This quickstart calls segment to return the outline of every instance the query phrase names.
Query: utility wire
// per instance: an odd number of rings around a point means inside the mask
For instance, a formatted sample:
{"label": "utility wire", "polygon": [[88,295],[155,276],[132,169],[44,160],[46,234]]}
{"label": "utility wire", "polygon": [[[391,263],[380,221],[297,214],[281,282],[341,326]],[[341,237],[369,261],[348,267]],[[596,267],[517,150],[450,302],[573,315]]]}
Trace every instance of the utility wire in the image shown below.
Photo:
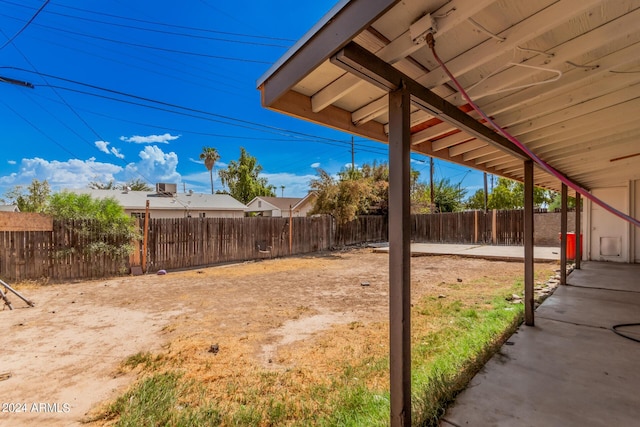
{"label": "utility wire", "polygon": [[[52,88],[54,93],[71,112],[96,136],[98,140],[105,140],[69,103],[57,92],[55,88]],[[40,73],[35,66],[23,52],[14,45],[14,48],[33,69],[34,71],[22,69],[24,71],[37,74],[48,84],[46,77],[52,77],[42,73]],[[17,113],[16,111],[9,107],[14,113],[25,120],[28,124],[51,140],[59,146],[62,146],[49,136],[26,119]],[[80,138],[83,141],[95,149],[99,149],[96,147],[91,145],[88,141],[81,137],[76,133]],[[62,123],[62,121],[57,118],[51,113],[41,106],[41,108]],[[137,171],[140,177],[149,182],[148,178],[143,175],[138,171]],[[75,157],[79,157],[65,149],[66,152],[70,153]],[[126,166],[124,160],[119,158],[120,161]],[[0,33],[4,34],[4,32],[0,28]],[[63,125],[69,129],[69,127],[65,124]],[[10,69],[15,67],[6,67]]]}
{"label": "utility wire", "polygon": [[[113,26],[121,28],[127,28],[137,30],[183,37],[223,42],[257,46],[268,47],[283,48],[285,49],[291,47],[288,45],[258,42],[245,40],[236,40],[227,38],[207,36],[206,35],[190,34],[181,32],[141,27],[133,25],[124,24],[79,16],[66,14],[57,12],[47,11],[48,14],[79,20]],[[3,14],[2,16],[14,19],[18,19],[11,16]]]}
{"label": "utility wire", "polygon": [[63,145],[54,139],[32,122],[27,118],[14,109],[8,104],[1,99],[0,98],[0,102],[9,110],[28,124],[34,129],[56,145],[64,151],[76,158],[80,157],[76,155]]}
{"label": "utility wire", "polygon": [[214,59],[243,62],[272,65],[272,62],[259,60],[243,58],[214,55],[203,53],[187,51],[176,49],[165,48],[161,47],[113,39],[101,36],[92,35],[66,29],[58,28],[42,24],[33,24],[40,27],[59,32],[77,35],[78,36],[104,41],[121,45],[125,45],[147,49],[179,54]]}
{"label": "utility wire", "polygon": [[[176,80],[228,94],[244,96],[243,94],[236,91],[229,91],[213,86],[197,82],[192,79],[184,78],[183,75],[192,77],[237,90],[242,89],[241,82],[228,75],[225,75],[211,71],[206,71],[212,76],[218,76],[223,78],[215,79],[193,73],[190,69],[205,71],[205,69],[197,67],[193,64],[177,61],[164,61],[164,63],[145,59],[144,64],[157,65],[156,67],[147,67],[136,65],[130,61],[126,61],[115,58],[104,56],[95,52],[108,50],[108,48],[101,47],[97,44],[85,41],[90,46],[99,47],[99,49],[93,49],[93,51],[88,51],[74,47],[67,43],[57,43],[49,39],[41,39],[37,37],[31,36],[34,39],[73,51],[81,53],[118,64],[124,65],[129,69],[133,68],[137,69]],[[115,51],[111,50],[119,57],[128,57],[137,60],[141,60],[138,55]],[[176,71],[178,75],[159,71],[165,69]],[[184,68],[180,69],[168,65],[174,63],[177,65],[182,64]],[[81,40],[69,35],[65,36],[72,40],[79,41]],[[236,82],[240,84],[231,84],[227,81]],[[157,58],[164,59],[161,55]]]}
{"label": "utility wire", "polygon": [[[167,27],[168,28],[172,28],[203,32],[208,33],[234,36],[239,37],[252,38],[268,40],[291,42],[295,42],[296,41],[291,39],[242,33],[228,32],[190,26],[186,26],[141,19],[139,19],[103,12],[99,12],[87,9],[65,5],[54,2],[54,5],[61,8],[74,10],[90,14],[109,17],[124,20]],[[0,0],[4,3],[10,4],[21,7],[25,7],[26,6],[6,0]],[[58,13],[47,10],[47,13],[54,14]]]}
{"label": "utility wire", "polygon": [[10,38],[1,46],[0,45],[0,50],[1,50],[11,43],[31,24],[38,15],[45,7],[49,2],[51,0],[45,0],[45,1],[41,6],[34,14],[23,26],[23,27]]}
{"label": "utility wire", "polygon": [[[352,147],[350,142],[337,139],[323,137],[271,126],[196,109],[181,106],[174,104],[109,89],[77,81],[43,73],[35,73],[52,78],[132,98],[197,113],[218,117],[242,123],[236,124],[181,112],[169,109],[161,108],[117,98],[71,88],[63,86],[49,85],[35,85],[42,87],[51,87],[114,101],[168,112],[220,123],[289,137],[280,141],[315,142],[347,148]],[[198,134],[190,130],[182,130],[128,120],[90,111],[90,113],[123,121],[146,126],[179,131],[177,132]],[[359,143],[354,144],[360,151],[383,155],[387,154],[386,150]],[[230,138],[239,138],[238,136],[206,133],[203,135]],[[28,72],[32,71],[16,67],[4,67]],[[249,137],[243,137],[243,139],[257,139]],[[259,128],[269,129],[264,130]]]}
{"label": "utility wire", "polygon": [[[192,113],[196,113],[214,117],[238,123],[253,130],[257,128],[263,128],[281,135],[290,136],[289,133],[306,137],[331,141],[344,142],[335,139],[318,136],[296,131],[281,128],[247,120],[236,118],[231,116],[214,113],[198,109],[187,107],[172,103],[157,100],[99,86],[40,72],[36,72],[18,67],[4,67],[6,68],[28,72],[82,86],[102,91],[109,93],[159,105],[174,108]],[[167,111],[202,119],[204,117],[191,114],[181,113],[176,111],[133,102],[125,100],[62,86],[52,85],[40,85],[36,84],[35,86],[46,87],[51,87],[116,101],[151,108]],[[210,120],[226,124],[233,125],[232,123],[209,119]]]}

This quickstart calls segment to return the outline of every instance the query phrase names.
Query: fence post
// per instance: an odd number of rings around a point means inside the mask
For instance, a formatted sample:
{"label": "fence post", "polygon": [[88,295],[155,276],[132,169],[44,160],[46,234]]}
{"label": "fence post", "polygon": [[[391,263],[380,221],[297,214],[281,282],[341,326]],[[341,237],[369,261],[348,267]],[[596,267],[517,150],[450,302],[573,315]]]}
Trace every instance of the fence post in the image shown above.
{"label": "fence post", "polygon": [[497,210],[493,208],[492,213],[492,244],[495,245],[497,244]]}
{"label": "fence post", "polygon": [[474,243],[477,243],[478,241],[478,212],[476,209],[474,212]]}
{"label": "fence post", "polygon": [[147,261],[148,239],[149,215],[149,200],[146,201],[145,213],[144,224],[143,241],[142,264],[142,269],[145,274],[147,271]]}

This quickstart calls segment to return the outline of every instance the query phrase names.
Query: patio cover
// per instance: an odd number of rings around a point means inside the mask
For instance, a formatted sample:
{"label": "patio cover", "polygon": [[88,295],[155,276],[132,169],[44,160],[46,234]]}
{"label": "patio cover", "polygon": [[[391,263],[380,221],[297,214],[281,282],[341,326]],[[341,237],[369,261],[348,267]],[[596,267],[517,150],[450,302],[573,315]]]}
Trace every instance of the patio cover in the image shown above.
{"label": "patio cover", "polygon": [[533,325],[533,185],[561,191],[563,202],[563,237],[566,233],[566,209],[567,187],[560,180],[534,165],[528,154],[508,139],[489,128],[458,91],[426,43],[433,36],[436,52],[481,110],[571,183],[589,190],[627,184],[640,178],[640,120],[636,120],[640,107],[640,0],[354,0],[340,2],[258,81],[264,107],[384,143],[389,144],[390,184],[390,337],[391,425],[398,426],[411,424],[410,359],[409,182],[409,155],[412,151],[525,182],[525,317],[527,325]]}
{"label": "patio cover", "polygon": [[[424,105],[412,94],[411,121],[411,150],[512,179],[524,180],[522,154],[505,145],[493,130],[485,129],[436,62],[421,33],[433,27],[438,54],[480,107],[497,122],[548,163],[587,189],[619,185],[640,178],[640,122],[636,119],[640,106],[640,2],[636,0],[536,0],[520,1],[470,0],[436,1],[413,0],[355,0],[340,2],[259,80],[263,105],[268,108],[388,144],[389,120],[387,82],[376,81],[376,73],[395,71],[411,79],[436,97],[437,106]],[[560,181],[536,167],[534,174],[535,185],[560,191]],[[351,65],[359,61],[368,61],[356,76]],[[367,53],[380,59],[380,64],[369,60]],[[456,123],[457,119],[466,120],[468,127]]]}

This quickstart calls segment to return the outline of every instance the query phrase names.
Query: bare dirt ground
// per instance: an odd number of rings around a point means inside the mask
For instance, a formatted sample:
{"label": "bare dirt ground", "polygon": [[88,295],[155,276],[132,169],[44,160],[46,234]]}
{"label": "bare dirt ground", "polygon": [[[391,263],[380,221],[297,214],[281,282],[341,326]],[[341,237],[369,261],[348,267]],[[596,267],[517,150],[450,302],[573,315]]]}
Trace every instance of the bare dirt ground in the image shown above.
{"label": "bare dirt ground", "polygon": [[[207,375],[222,377],[249,366],[276,370],[305,361],[294,357],[295,349],[305,347],[332,328],[331,340],[339,346],[345,343],[334,333],[337,326],[385,323],[388,317],[388,255],[362,250],[271,260],[151,275],[75,283],[19,287],[22,293],[37,304],[32,309],[15,297],[10,297],[15,310],[0,310],[2,329],[0,373],[10,372],[12,377],[0,381],[0,426],[79,426],[91,409],[123,392],[136,379],[133,373],[123,373],[119,368],[124,358],[140,352],[182,352],[188,346],[203,360],[207,360]],[[438,296],[447,290],[441,286],[447,283],[465,284],[481,278],[486,279],[481,286],[488,286],[501,278],[522,276],[522,264],[455,257],[420,257],[412,260],[412,299],[429,294]],[[212,344],[219,344],[218,355],[207,352]],[[553,264],[543,264],[540,268],[552,270]]]}

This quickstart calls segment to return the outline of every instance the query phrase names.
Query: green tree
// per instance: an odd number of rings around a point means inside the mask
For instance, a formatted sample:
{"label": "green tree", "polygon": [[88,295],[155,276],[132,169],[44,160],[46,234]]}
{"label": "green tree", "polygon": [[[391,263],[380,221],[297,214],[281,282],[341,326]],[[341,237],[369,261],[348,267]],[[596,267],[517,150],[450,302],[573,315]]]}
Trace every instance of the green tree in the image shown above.
{"label": "green tree", "polygon": [[[152,187],[142,180],[138,178],[139,179],[133,179],[125,183],[120,186],[122,189],[127,188],[132,191],[151,191],[154,189]],[[115,190],[119,188],[118,184],[113,180],[104,183],[97,181],[91,181],[88,185],[89,189],[108,190]]]}
{"label": "green tree", "polygon": [[117,189],[117,185],[115,181],[111,180],[105,183],[97,181],[93,181],[89,182],[88,187],[88,188],[92,189],[101,190],[113,190]]}
{"label": "green tree", "polygon": [[[551,211],[561,210],[561,193],[552,191],[550,195],[550,201],[548,205],[548,210]],[[568,209],[572,209],[576,207],[576,201],[575,197],[568,196],[567,201],[567,205]]]}
{"label": "green tree", "polygon": [[460,182],[456,185],[452,184],[449,178],[442,178],[444,179],[434,181],[434,204],[437,212],[456,212],[462,210],[463,206],[463,201],[467,192],[466,188],[462,188]]}
{"label": "green tree", "polygon": [[269,185],[268,180],[259,176],[263,167],[259,165],[256,158],[252,156],[242,147],[240,147],[240,156],[238,160],[229,162],[228,167],[218,172],[221,181],[229,190],[230,195],[245,204],[257,196],[275,196],[275,186]]}
{"label": "green tree", "polygon": [[152,187],[142,180],[140,179],[133,179],[129,181],[124,185],[127,187],[132,191],[152,191],[154,187]]}
{"label": "green tree", "polygon": [[[341,170],[335,179],[321,168],[317,170],[319,176],[311,181],[310,186],[318,196],[312,214],[320,213],[333,215],[338,221],[343,223],[354,219],[359,215],[368,215],[372,214],[387,215],[389,207],[389,168],[387,163],[379,163],[375,162],[371,164],[365,164],[359,169],[349,167]],[[411,182],[412,194],[414,194],[420,172],[411,171]]]}
{"label": "green tree", "polygon": [[351,167],[345,168],[338,173],[336,180],[325,171],[321,169],[317,170],[319,177],[311,181],[310,187],[317,192],[318,198],[311,213],[331,214],[339,223],[344,223],[354,219],[359,215],[378,214],[388,214],[388,189],[389,171],[387,163],[374,163],[372,164],[364,164],[361,168],[357,169]]}
{"label": "green tree", "polygon": [[53,194],[50,198],[46,213],[58,220],[86,220],[73,231],[88,238],[88,242],[81,247],[70,248],[74,251],[83,251],[90,254],[103,253],[115,256],[126,256],[134,249],[130,244],[131,240],[136,239],[140,237],[133,218],[126,214],[122,206],[113,198],[96,199],[87,194],[78,194],[66,191]]}
{"label": "green tree", "polygon": [[[521,209],[524,205],[524,187],[523,183],[500,177],[496,186],[488,198],[488,209]],[[540,207],[549,204],[552,199],[553,192],[538,187],[534,187],[534,207]],[[479,190],[466,201],[466,208],[471,209],[484,209],[484,190]]]}
{"label": "green tree", "polygon": [[199,157],[200,159],[204,161],[205,166],[210,173],[211,191],[213,195],[214,193],[213,175],[213,171],[215,164],[215,162],[219,160],[220,156],[216,148],[210,147],[204,147]]}
{"label": "green tree", "polygon": [[466,200],[465,204],[465,208],[471,210],[485,210],[484,189],[479,189],[471,196]]}
{"label": "green tree", "polygon": [[319,177],[311,180],[310,185],[311,189],[316,191],[317,197],[314,207],[309,214],[330,214],[340,223],[345,223],[354,219],[359,215],[368,213],[371,203],[377,201],[373,188],[368,179],[363,179],[358,170],[350,169],[343,171],[339,179],[335,179],[324,170],[318,168],[317,172]]}
{"label": "green tree", "polygon": [[31,183],[26,187],[19,185],[15,186],[5,194],[5,203],[17,205],[21,212],[30,212],[43,213],[46,209],[51,190],[47,180],[41,181],[33,179]]}
{"label": "green tree", "polygon": [[462,188],[460,183],[456,184],[452,184],[448,178],[434,181],[434,199],[432,203],[431,198],[431,189],[429,184],[421,182],[416,182],[412,187],[411,195],[412,209],[413,213],[432,213],[432,204],[435,212],[454,212],[462,210],[464,206],[463,199],[467,192],[466,188]]}

